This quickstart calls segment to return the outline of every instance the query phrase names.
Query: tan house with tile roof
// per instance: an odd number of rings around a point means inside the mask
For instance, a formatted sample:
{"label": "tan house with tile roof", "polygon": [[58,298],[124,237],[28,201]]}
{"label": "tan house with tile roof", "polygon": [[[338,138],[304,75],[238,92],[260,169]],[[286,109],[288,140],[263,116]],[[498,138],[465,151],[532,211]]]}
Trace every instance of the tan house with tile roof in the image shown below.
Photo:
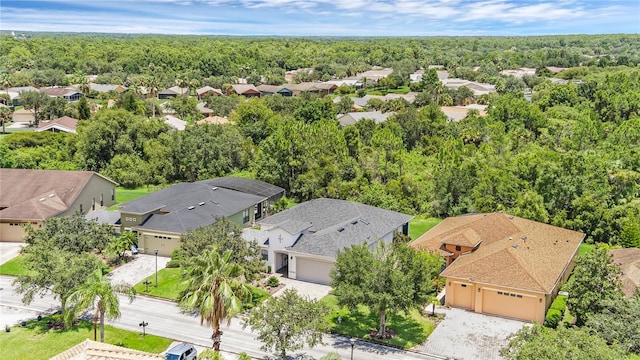
{"label": "tan house with tile roof", "polygon": [[446,279],[446,305],[501,316],[542,323],[548,308],[557,294],[560,285],[566,281],[574,266],[574,260],[585,234],[501,213],[472,214],[448,218],[414,241],[411,246],[417,249],[426,249],[437,252],[445,256],[447,266],[440,276]]}
{"label": "tan house with tile roof", "polygon": [[640,248],[626,248],[622,249],[610,250],[609,252],[613,257],[613,263],[619,265],[622,273],[620,278],[623,292],[627,298],[631,298],[640,288]]}
{"label": "tan house with tile roof", "polygon": [[39,227],[45,219],[55,216],[65,216],[74,214],[78,212],[85,214],[93,210],[107,208],[115,203],[115,188],[117,183],[95,172],[87,171],[40,170],[20,169],[0,169],[0,241],[7,241],[18,242],[22,241],[25,233],[22,225],[29,224]]}
{"label": "tan house with tile roof", "polygon": [[104,343],[94,341],[87,339],[79,344],[51,358],[51,360],[141,360],[164,359],[166,358],[159,354],[155,354]]}

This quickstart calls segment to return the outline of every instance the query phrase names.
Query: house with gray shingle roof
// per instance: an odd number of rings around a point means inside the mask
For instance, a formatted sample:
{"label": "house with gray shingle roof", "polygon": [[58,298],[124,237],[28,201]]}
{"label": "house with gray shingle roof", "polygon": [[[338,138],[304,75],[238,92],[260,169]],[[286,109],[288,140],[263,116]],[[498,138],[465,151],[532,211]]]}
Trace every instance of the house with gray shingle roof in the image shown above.
{"label": "house with gray shingle roof", "polygon": [[[305,202],[260,221],[259,224],[267,239],[258,244],[267,252],[267,261],[272,271],[284,271],[290,278],[317,283],[327,284],[331,281],[329,274],[334,265],[339,252],[354,245],[368,244],[374,247],[380,241],[391,243],[396,232],[400,232],[407,235],[409,230],[409,222],[412,216],[359,203],[343,200],[321,198]],[[265,239],[262,235],[250,234],[256,238]]]}
{"label": "house with gray shingle roof", "polygon": [[247,226],[268,215],[271,204],[284,195],[284,189],[257,180],[227,177],[200,181],[191,183],[179,183],[151,194],[123,204],[120,208],[122,230],[132,230],[138,232],[138,245],[140,252],[153,253],[153,249],[158,249],[158,254],[168,256],[179,244],[180,237],[190,230],[213,224],[218,218],[225,217],[242,226]]}

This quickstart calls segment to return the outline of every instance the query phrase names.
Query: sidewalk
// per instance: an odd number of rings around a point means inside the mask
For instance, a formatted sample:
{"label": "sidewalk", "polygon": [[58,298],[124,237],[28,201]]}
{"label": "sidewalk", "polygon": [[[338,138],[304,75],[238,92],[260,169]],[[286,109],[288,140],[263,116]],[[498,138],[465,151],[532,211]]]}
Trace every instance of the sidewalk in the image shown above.
{"label": "sidewalk", "polygon": [[21,249],[26,245],[25,243],[11,242],[0,242],[0,265],[5,263],[19,255]]}

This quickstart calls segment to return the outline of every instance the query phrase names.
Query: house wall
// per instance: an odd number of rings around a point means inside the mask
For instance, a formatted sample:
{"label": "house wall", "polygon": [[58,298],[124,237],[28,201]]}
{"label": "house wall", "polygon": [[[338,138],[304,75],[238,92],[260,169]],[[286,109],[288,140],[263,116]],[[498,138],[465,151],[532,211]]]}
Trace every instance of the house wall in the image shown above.
{"label": "house wall", "polygon": [[13,116],[13,122],[26,122],[31,123],[35,122],[35,118],[33,114],[31,113],[14,113]]}
{"label": "house wall", "polygon": [[115,203],[115,184],[99,176],[93,175],[78,196],[69,207],[69,209],[60,215],[65,216],[72,215],[78,212],[85,214],[91,211],[107,208]]}
{"label": "house wall", "polygon": [[480,313],[485,313],[528,321],[544,322],[545,313],[547,308],[550,304],[550,294],[546,294],[494,285],[490,284],[484,284],[466,280],[453,278],[446,278],[446,294],[445,303],[449,306],[464,308]]}
{"label": "house wall", "polygon": [[[291,246],[300,233],[292,235],[278,227],[271,227],[267,228],[263,224],[262,229],[268,232],[269,236],[268,258],[267,265],[271,267],[272,272],[279,270],[283,265],[279,255],[287,247]],[[290,268],[293,266],[289,263]]]}
{"label": "house wall", "polygon": [[456,250],[456,245],[450,244],[445,244],[445,249],[449,252],[453,254],[453,255],[447,257],[447,262],[446,266],[450,265],[460,254],[469,252],[473,250],[473,248],[471,247],[464,246],[460,246],[460,250]]}

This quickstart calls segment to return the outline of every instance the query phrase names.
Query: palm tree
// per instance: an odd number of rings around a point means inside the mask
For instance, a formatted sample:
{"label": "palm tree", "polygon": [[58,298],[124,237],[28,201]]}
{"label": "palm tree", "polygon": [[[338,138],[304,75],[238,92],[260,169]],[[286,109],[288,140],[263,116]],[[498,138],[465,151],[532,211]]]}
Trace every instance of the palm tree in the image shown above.
{"label": "palm tree", "polygon": [[100,321],[100,341],[104,343],[104,324],[105,316],[112,320],[120,317],[119,302],[117,293],[122,293],[126,294],[131,302],[135,299],[135,290],[130,286],[125,284],[119,285],[112,285],[103,274],[101,268],[97,268],[89,277],[86,282],[69,295],[68,302],[71,306],[71,311],[67,311],[67,322],[70,322],[89,308],[95,306],[95,312],[93,317],[94,329],[94,341],[97,341],[97,322]]}
{"label": "palm tree", "polygon": [[212,338],[214,351],[220,351],[220,338],[222,334],[220,330],[220,322],[226,318],[228,327],[233,315],[242,311],[243,300],[250,301],[251,294],[246,285],[239,280],[243,270],[239,264],[229,261],[232,255],[231,251],[220,253],[216,247],[206,251],[195,259],[186,276],[185,283],[186,287],[182,294],[180,304],[187,309],[194,309],[200,314],[201,324],[205,323],[213,328]]}
{"label": "palm tree", "polygon": [[11,120],[12,116],[12,114],[11,110],[7,107],[0,107],[0,122],[2,122],[2,134],[6,133],[5,126],[6,123]]}

